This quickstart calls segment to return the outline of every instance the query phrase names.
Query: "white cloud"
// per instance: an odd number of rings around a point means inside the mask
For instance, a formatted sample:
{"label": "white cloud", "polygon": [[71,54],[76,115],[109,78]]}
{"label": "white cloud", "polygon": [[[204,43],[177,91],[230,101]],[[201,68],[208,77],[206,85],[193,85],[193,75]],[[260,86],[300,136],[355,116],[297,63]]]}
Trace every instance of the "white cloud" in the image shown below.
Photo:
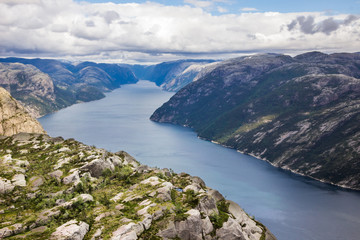
{"label": "white cloud", "polygon": [[332,15],[330,19],[325,13],[304,13],[248,12],[237,15],[229,14],[214,16],[200,8],[195,8],[188,6],[166,6],[150,2],[143,4],[123,4],[105,3],[101,4],[77,3],[70,0],[22,0],[22,3],[9,5],[0,2],[0,56],[23,56],[77,58],[85,60],[99,59],[103,61],[159,61],[187,57],[229,57],[234,53],[251,52],[286,52],[315,50],[330,51],[360,51],[360,17],[351,15]]}
{"label": "white cloud", "polygon": [[212,1],[208,1],[194,0],[184,0],[185,3],[188,3],[194,5],[195,7],[204,8],[210,7],[213,3]]}
{"label": "white cloud", "polygon": [[244,7],[246,8],[242,8],[241,11],[248,12],[258,11],[258,9],[249,7]]}
{"label": "white cloud", "polygon": [[217,8],[218,12],[223,13],[225,13],[229,11],[225,8],[218,6]]}

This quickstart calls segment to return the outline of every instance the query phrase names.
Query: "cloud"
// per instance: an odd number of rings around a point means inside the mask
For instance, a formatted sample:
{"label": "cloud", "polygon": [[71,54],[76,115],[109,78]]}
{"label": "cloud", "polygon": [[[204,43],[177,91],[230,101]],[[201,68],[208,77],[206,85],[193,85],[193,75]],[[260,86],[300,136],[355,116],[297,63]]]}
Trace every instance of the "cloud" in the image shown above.
{"label": "cloud", "polygon": [[188,3],[194,5],[195,7],[204,8],[211,7],[209,6],[213,5],[213,2],[209,1],[193,0],[184,0],[185,3]]}
{"label": "cloud", "polygon": [[[23,0],[11,5],[0,2],[0,56],[57,57],[75,59],[127,62],[136,61],[158,61],[189,57],[210,57],[219,58],[228,57],[234,54],[254,52],[286,52],[315,50],[330,51],[358,51],[360,47],[359,42],[360,17],[356,15],[334,15],[330,17],[324,13],[302,13],[248,12],[236,15],[232,14],[212,15],[202,8],[194,7],[188,5],[180,6],[165,6],[157,3],[149,2],[143,4],[129,3],[125,4],[103,3],[94,4],[67,0]],[[221,0],[201,1],[202,6],[219,7],[215,4]]]}
{"label": "cloud", "polygon": [[294,20],[292,20],[290,24],[287,25],[288,30],[291,31],[296,30],[296,28],[299,24],[300,31],[306,34],[324,33],[325,34],[329,35],[333,32],[336,31],[343,26],[345,26],[349,25],[353,22],[359,20],[360,18],[359,16],[352,15],[348,15],[345,19],[337,19],[337,20],[332,17],[327,18],[316,23],[315,21],[315,17],[313,16],[299,16]]}
{"label": "cloud", "polygon": [[249,7],[245,7],[241,9],[241,11],[248,12],[258,11],[258,9]]}
{"label": "cloud", "polygon": [[225,8],[218,6],[217,9],[217,11],[221,13],[225,13],[229,11]]}

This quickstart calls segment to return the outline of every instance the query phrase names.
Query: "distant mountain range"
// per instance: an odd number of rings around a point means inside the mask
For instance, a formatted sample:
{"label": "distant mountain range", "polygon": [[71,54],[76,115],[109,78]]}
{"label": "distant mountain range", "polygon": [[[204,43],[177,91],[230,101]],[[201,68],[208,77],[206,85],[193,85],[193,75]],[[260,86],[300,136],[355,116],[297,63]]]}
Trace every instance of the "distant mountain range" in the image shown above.
{"label": "distant mountain range", "polygon": [[104,93],[119,87],[123,84],[132,83],[136,83],[138,80],[130,69],[126,67],[122,67],[116,64],[100,64],[89,62],[84,62],[76,65],[56,60],[40,59],[6,58],[0,60],[0,86],[6,89],[18,100],[25,105],[27,109],[33,116],[38,117],[71,105],[80,102],[85,102],[100,99],[104,97]]}
{"label": "distant mountain range", "polygon": [[323,181],[354,189],[360,189],[360,60],[360,54],[341,53],[328,55],[320,52],[311,52],[294,57],[285,55],[267,54],[243,57],[222,62],[195,82],[190,83],[179,91],[151,116],[151,120],[176,124],[193,128],[202,137],[268,161],[276,166]]}
{"label": "distant mountain range", "polygon": [[129,67],[139,79],[148,80],[154,82],[157,86],[161,86],[164,90],[171,91],[177,91],[193,81],[195,81],[200,77],[201,73],[206,71],[206,69],[210,69],[216,65],[216,61],[212,60],[177,60],[179,61],[164,62],[159,64],[147,66],[139,65],[122,65]]}
{"label": "distant mountain range", "polygon": [[323,181],[354,189],[360,189],[360,79],[360,53],[348,53],[326,54],[318,52],[310,52],[293,57],[276,54],[266,54],[242,57],[220,62],[209,60],[183,60],[168,62],[150,66],[115,64],[100,64],[89,62],[73,64],[56,60],[11,58],[0,59],[0,86],[8,90],[34,116],[38,117],[76,103],[104,98],[104,92],[110,91],[124,84],[135,83],[140,79],[150,80],[165,90],[178,92],[151,116],[152,121],[173,123],[193,128],[201,138],[207,139],[268,161],[275,166]]}

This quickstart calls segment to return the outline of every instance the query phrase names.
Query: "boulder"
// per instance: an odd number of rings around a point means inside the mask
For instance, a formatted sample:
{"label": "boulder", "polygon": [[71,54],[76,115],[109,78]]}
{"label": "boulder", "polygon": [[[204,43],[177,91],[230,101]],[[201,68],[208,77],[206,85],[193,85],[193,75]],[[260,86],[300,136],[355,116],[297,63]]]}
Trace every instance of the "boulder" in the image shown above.
{"label": "boulder", "polygon": [[240,225],[235,219],[231,218],[229,218],[228,221],[223,224],[222,228],[216,230],[216,235],[217,239],[222,240],[246,240],[245,236],[243,235],[242,230]]}
{"label": "boulder", "polygon": [[0,177],[0,193],[3,194],[10,192],[14,189],[15,186],[11,183],[11,181],[4,178]]}
{"label": "boulder", "polygon": [[51,235],[50,239],[55,240],[82,240],[88,231],[89,230],[89,226],[87,223],[75,220],[71,220],[57,228],[55,232]]}
{"label": "boulder", "polygon": [[79,172],[80,171],[76,170],[74,172],[67,176],[63,178],[63,183],[66,185],[73,183],[76,184],[80,182],[80,179]]}
{"label": "boulder", "polygon": [[187,219],[183,221],[177,222],[169,222],[169,223],[166,229],[159,232],[158,235],[159,236],[166,239],[169,238],[169,239],[179,237],[180,239],[187,240],[202,240],[203,232],[203,222],[201,218],[201,215],[199,211],[194,209],[189,210],[185,213],[189,215]]}
{"label": "boulder", "polygon": [[112,237],[111,240],[122,240],[127,239],[132,240],[132,239],[136,240],[137,238],[144,230],[143,224],[140,223],[136,224],[133,222],[131,222],[126,225],[124,225],[119,228],[114,232]]}
{"label": "boulder", "polygon": [[61,170],[58,170],[54,171],[50,173],[49,174],[50,177],[55,178],[59,183],[61,180],[61,176],[62,178],[63,172]]}
{"label": "boulder", "polygon": [[163,187],[157,189],[156,191],[158,194],[158,196],[157,197],[164,201],[170,201],[171,199],[171,190],[172,190],[174,186],[169,182],[166,182],[162,183],[162,185]]}
{"label": "boulder", "polygon": [[250,218],[239,205],[232,201],[228,201],[230,200],[226,201],[229,203],[229,212],[234,216],[236,221],[242,226],[242,231],[248,235],[249,237],[255,234],[255,235],[259,235],[261,236],[263,230],[259,227],[257,226],[255,221]]}
{"label": "boulder", "polygon": [[0,239],[12,236],[20,233],[24,231],[25,230],[22,224],[18,223],[8,227],[7,227],[0,229]]}
{"label": "boulder", "polygon": [[18,186],[24,187],[26,186],[26,182],[24,174],[17,174],[13,176],[12,181],[13,185]]}
{"label": "boulder", "polygon": [[225,199],[221,193],[216,190],[212,189],[211,188],[208,192],[208,194],[214,198],[216,202],[223,200],[225,200]]}
{"label": "boulder", "polygon": [[160,179],[156,176],[151,176],[153,177],[150,177],[140,182],[140,183],[146,185],[144,184],[149,184],[153,186],[157,185],[161,183]]}
{"label": "boulder", "polygon": [[209,216],[213,214],[217,214],[219,213],[217,208],[215,199],[212,197],[208,195],[205,195],[201,197],[199,203],[197,207],[198,210],[208,216]]}
{"label": "boulder", "polygon": [[201,188],[205,188],[206,186],[205,182],[199,177],[195,176],[191,176],[193,177],[190,177],[190,180],[194,183],[198,184]]}
{"label": "boulder", "polygon": [[186,186],[183,191],[185,192],[189,190],[191,190],[195,192],[195,193],[204,192],[204,191],[200,186],[199,184],[195,183],[192,184],[187,186]]}
{"label": "boulder", "polygon": [[29,183],[31,187],[33,190],[37,190],[44,182],[44,181],[43,177],[39,176],[33,176],[35,177],[31,177],[29,181]]}
{"label": "boulder", "polygon": [[114,171],[115,167],[113,163],[108,159],[96,159],[88,163],[80,168],[81,171],[90,172],[91,176],[92,176],[97,178],[101,176],[104,171],[104,170],[109,169],[112,171]]}

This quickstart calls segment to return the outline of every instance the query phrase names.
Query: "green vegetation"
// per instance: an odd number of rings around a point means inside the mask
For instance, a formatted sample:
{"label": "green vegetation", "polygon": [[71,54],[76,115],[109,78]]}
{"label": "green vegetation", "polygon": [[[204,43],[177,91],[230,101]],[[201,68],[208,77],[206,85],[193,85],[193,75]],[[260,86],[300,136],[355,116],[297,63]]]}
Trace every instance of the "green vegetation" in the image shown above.
{"label": "green vegetation", "polygon": [[355,189],[360,189],[360,143],[358,139],[360,128],[358,123],[360,118],[360,94],[357,90],[360,86],[359,75],[360,77],[358,54],[348,54],[346,58],[340,54],[328,55],[324,54],[319,59],[316,52],[306,54],[293,58],[281,55],[261,55],[250,58],[237,59],[221,64],[212,72],[195,82],[185,87],[161,107],[154,112],[151,119],[157,121],[168,121],[176,124],[189,126],[195,130],[201,138],[212,140],[219,143],[259,157],[274,163],[278,166],[285,166],[299,173],[328,182]]}

